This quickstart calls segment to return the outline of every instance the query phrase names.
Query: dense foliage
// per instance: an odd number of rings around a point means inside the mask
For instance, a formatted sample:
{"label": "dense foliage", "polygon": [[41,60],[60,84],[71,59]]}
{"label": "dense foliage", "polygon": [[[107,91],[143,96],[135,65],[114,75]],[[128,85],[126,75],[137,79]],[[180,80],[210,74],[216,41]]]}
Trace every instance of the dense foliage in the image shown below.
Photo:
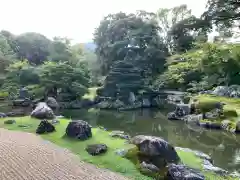
{"label": "dense foliage", "polygon": [[207,43],[203,44],[192,50],[180,55],[176,55],[169,58],[169,63],[168,68],[158,79],[155,85],[164,85],[170,88],[181,88],[185,90],[188,89],[194,91],[199,91],[203,90],[210,89],[218,85],[240,84],[240,76],[239,72],[240,66],[240,45],[224,44],[219,44]]}
{"label": "dense foliage", "polygon": [[[32,96],[39,97],[43,97],[49,94],[52,96],[57,97],[64,93],[73,99],[80,97],[87,92],[87,89],[93,80],[91,74],[99,70],[96,68],[96,57],[93,51],[85,50],[83,46],[77,45],[72,46],[68,39],[56,37],[52,40],[47,39],[45,36],[37,33],[26,33],[16,36],[7,31],[1,31],[0,36],[0,81],[1,91],[9,92],[10,95],[17,96],[18,92],[21,87],[26,87]],[[91,70],[93,65],[95,66],[95,70]]]}
{"label": "dense foliage", "polygon": [[[72,44],[67,38],[56,37],[51,40],[41,34],[29,32],[17,35],[4,30],[0,32],[0,81],[1,91],[6,91],[16,94],[21,87],[25,86],[37,96],[50,93],[55,96],[62,94],[70,94],[71,98],[75,99],[82,96],[90,85],[102,85],[103,95],[110,97],[121,97],[127,95],[131,92],[137,93],[142,90],[163,88],[187,90],[194,92],[209,89],[219,85],[225,85],[240,84],[239,77],[240,62],[239,45],[227,41],[239,32],[239,2],[235,0],[224,1],[220,0],[209,0],[201,17],[195,17],[186,4],[171,8],[161,8],[155,13],[140,10],[134,13],[127,13],[121,12],[108,15],[102,19],[94,34],[94,43],[95,53],[90,49],[84,48],[84,44]],[[212,42],[208,42],[208,33],[214,30],[220,33],[214,37]]]}

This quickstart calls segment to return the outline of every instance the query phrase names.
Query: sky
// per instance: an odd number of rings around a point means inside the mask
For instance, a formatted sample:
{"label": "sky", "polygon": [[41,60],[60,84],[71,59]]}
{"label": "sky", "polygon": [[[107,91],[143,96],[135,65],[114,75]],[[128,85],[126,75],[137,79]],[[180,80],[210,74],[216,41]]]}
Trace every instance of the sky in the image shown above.
{"label": "sky", "polygon": [[66,37],[71,39],[75,42],[80,42],[80,43],[92,41],[93,33],[95,28],[98,27],[100,20],[109,13],[115,13],[120,11],[127,12],[133,12],[140,9],[148,11],[155,12],[160,8],[169,8],[186,3],[191,10],[192,8],[192,13],[199,17],[204,10],[207,0],[118,0],[120,1],[112,0],[0,0],[0,30],[4,29],[16,34],[20,34],[26,32],[38,32],[50,38],[57,36]]}

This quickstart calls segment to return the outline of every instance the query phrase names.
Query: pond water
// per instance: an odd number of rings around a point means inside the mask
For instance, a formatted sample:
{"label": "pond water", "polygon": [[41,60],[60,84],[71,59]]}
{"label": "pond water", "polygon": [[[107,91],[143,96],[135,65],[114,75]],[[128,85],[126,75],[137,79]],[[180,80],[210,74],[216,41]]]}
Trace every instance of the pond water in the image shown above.
{"label": "pond water", "polygon": [[171,143],[175,146],[190,148],[194,150],[199,150],[210,155],[213,159],[216,166],[223,168],[231,172],[240,170],[240,135],[236,135],[227,132],[214,130],[209,130],[203,129],[195,125],[187,124],[181,121],[171,121],[167,120],[166,115],[168,111],[164,110],[142,109],[144,110],[126,111],[122,112],[114,111],[102,111],[92,109],[90,110],[66,110],[62,112],[64,116],[75,120],[80,119],[88,121],[92,126],[102,126],[109,130],[121,130],[126,132],[133,136],[138,134],[159,136]]}
{"label": "pond water", "polygon": [[[61,115],[75,120],[80,119],[87,121],[93,126],[102,126],[109,130],[121,130],[126,132],[133,136],[138,134],[159,136],[163,138],[175,146],[190,148],[194,150],[198,150],[208,154],[212,157],[216,166],[223,168],[231,172],[240,170],[240,135],[234,135],[234,134],[222,131],[210,130],[203,129],[193,124],[186,124],[181,121],[171,121],[167,120],[166,115],[171,109],[164,110],[154,109],[146,109],[130,111],[118,112],[120,111],[108,111],[92,109],[87,110],[65,110],[61,112]],[[6,112],[11,111],[11,108],[4,106],[1,102],[0,107],[0,112]],[[29,111],[29,109],[25,109],[25,111]]]}

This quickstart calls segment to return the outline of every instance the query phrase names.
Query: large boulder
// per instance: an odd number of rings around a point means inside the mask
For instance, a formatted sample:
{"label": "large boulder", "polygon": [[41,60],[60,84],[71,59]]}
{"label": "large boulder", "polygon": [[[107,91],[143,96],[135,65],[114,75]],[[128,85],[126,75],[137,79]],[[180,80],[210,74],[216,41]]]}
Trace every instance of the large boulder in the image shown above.
{"label": "large boulder", "polygon": [[55,131],[55,127],[49,122],[46,120],[44,120],[40,122],[40,125],[39,123],[37,130],[36,128],[36,133],[39,134],[41,134],[53,132]]}
{"label": "large boulder", "polygon": [[46,103],[42,102],[40,102],[33,111],[32,110],[31,117],[32,117],[40,119],[53,119],[55,116],[52,110]]}
{"label": "large boulder", "polygon": [[171,164],[168,166],[168,170],[166,179],[171,180],[205,180],[205,179],[204,175],[200,172],[194,169],[192,169],[184,165],[181,165]]}
{"label": "large boulder", "polygon": [[232,86],[227,87],[229,86],[220,86],[216,87],[212,93],[214,95],[221,96],[225,96],[229,97],[238,98],[240,97],[240,86],[238,85],[230,85]]}
{"label": "large boulder", "polygon": [[180,159],[174,147],[169,144],[168,142],[163,139],[159,137],[139,135],[134,137],[129,141],[133,144],[136,145],[139,151],[139,153],[145,156],[154,157],[158,156],[164,159],[168,163],[174,163],[179,162]]}
{"label": "large boulder", "polygon": [[75,120],[77,121],[73,121],[69,122],[69,123],[66,129],[66,135],[69,137],[81,140],[85,140],[91,137],[92,137],[91,126],[86,122],[82,120]]}
{"label": "large boulder", "polygon": [[91,144],[93,145],[88,145],[86,149],[86,150],[90,155],[94,156],[106,153],[108,148],[107,149],[107,145],[103,144]]}
{"label": "large boulder", "polygon": [[59,105],[55,98],[51,97],[48,97],[46,101],[46,104],[51,108],[55,109],[59,108]]}
{"label": "large boulder", "polygon": [[236,126],[236,133],[240,133],[240,121],[237,121]]}
{"label": "large boulder", "polygon": [[8,116],[4,113],[0,112],[0,118],[4,118]]}
{"label": "large boulder", "polygon": [[190,114],[191,112],[191,105],[189,104],[177,104],[175,110],[172,112],[168,113],[168,115],[167,116],[169,120],[182,120],[184,116],[186,116]]}
{"label": "large boulder", "polygon": [[176,107],[175,111],[177,115],[178,116],[182,117],[186,115],[190,114],[191,110],[191,105],[189,104],[177,104]]}
{"label": "large boulder", "polygon": [[212,93],[213,95],[220,96],[227,96],[228,94],[229,88],[226,86],[219,86],[217,87],[216,87]]}

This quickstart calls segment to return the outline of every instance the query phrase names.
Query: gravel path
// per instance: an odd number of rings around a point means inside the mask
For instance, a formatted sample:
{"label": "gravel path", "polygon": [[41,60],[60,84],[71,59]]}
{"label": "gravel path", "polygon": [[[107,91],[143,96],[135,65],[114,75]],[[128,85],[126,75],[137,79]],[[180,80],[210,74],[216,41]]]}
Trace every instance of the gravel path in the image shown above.
{"label": "gravel path", "polygon": [[111,172],[108,170],[100,169],[90,164],[80,161],[78,157],[73,154],[69,151],[59,147],[47,141],[45,141],[38,136],[28,133],[5,130],[6,129],[0,129],[0,180],[126,180],[127,178],[115,173]]}

